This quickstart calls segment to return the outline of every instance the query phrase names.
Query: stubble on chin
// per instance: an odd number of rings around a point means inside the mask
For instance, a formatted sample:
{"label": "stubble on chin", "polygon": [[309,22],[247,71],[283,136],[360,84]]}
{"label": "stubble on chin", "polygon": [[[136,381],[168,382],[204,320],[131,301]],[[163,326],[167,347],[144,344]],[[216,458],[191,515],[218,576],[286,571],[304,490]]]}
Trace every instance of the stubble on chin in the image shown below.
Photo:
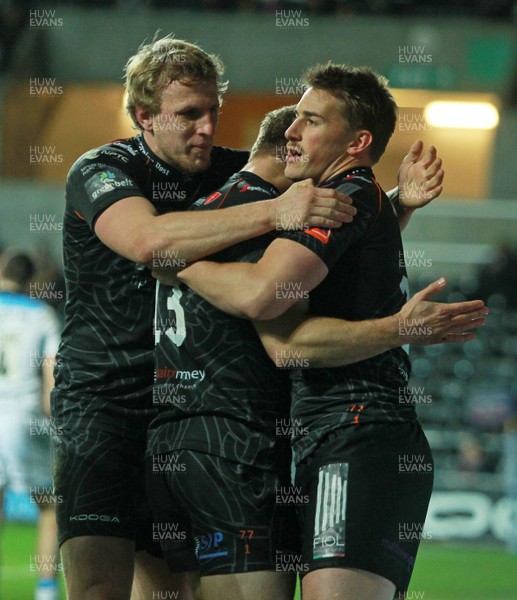
{"label": "stubble on chin", "polygon": [[195,160],[193,168],[193,173],[198,173],[203,172],[209,169],[211,165],[211,161],[209,157],[208,159],[199,159]]}
{"label": "stubble on chin", "polygon": [[289,179],[293,181],[298,181],[302,179],[303,179],[303,175],[297,165],[287,165],[286,169],[284,171],[284,175]]}

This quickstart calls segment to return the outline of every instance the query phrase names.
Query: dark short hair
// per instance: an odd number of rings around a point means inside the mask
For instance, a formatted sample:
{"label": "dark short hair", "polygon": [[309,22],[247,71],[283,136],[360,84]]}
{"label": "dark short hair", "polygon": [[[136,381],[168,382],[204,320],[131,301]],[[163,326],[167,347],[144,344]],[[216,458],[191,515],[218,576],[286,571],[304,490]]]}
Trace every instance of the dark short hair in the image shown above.
{"label": "dark short hair", "polygon": [[23,288],[35,274],[36,270],[35,266],[30,256],[22,252],[14,251],[5,251],[0,258],[0,269],[3,279],[11,281]]}
{"label": "dark short hair", "polygon": [[352,130],[367,129],[373,137],[370,149],[370,155],[374,163],[378,161],[384,152],[390,138],[394,131],[397,117],[397,105],[388,87],[388,82],[386,78],[376,73],[368,67],[354,67],[330,62],[324,65],[317,65],[308,69],[304,76],[304,82],[307,86],[326,91],[344,102],[343,116]]}

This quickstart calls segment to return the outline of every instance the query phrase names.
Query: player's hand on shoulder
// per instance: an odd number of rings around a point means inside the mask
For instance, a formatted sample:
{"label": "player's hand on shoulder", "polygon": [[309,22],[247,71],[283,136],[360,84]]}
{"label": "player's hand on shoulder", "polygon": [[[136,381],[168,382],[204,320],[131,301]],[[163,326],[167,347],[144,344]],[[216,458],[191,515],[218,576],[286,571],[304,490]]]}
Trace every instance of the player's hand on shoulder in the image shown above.
{"label": "player's hand on shoulder", "polygon": [[423,155],[424,143],[419,140],[413,143],[402,162],[398,173],[399,193],[399,202],[402,207],[415,209],[425,206],[441,194],[443,187],[444,171],[442,167],[442,159],[437,156],[437,150],[432,144]]}
{"label": "player's hand on shoulder", "polygon": [[274,211],[272,215],[275,230],[301,230],[311,227],[334,228],[339,227],[344,223],[350,223],[357,212],[350,197],[334,189],[315,187],[311,178],[296,183],[274,201]]}

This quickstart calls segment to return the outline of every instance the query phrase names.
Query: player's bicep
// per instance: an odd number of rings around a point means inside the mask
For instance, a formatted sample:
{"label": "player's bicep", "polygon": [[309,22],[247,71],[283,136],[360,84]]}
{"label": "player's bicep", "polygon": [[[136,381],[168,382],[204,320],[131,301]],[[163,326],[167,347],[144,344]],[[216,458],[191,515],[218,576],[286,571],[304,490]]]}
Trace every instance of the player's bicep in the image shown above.
{"label": "player's bicep", "polygon": [[143,197],[133,196],[119,200],[104,210],[97,218],[94,225],[94,232],[103,243],[116,253],[135,262],[145,263],[149,259],[146,239],[147,231],[152,219],[156,217],[156,211],[152,204]]}

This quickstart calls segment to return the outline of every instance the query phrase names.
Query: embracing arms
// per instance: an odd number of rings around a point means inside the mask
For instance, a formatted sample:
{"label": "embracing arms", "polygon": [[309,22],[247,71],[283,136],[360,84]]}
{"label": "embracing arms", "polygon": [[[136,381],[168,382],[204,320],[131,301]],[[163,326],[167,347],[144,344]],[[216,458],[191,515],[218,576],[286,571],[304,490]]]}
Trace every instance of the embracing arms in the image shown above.
{"label": "embracing arms", "polygon": [[488,310],[480,300],[466,302],[448,303],[433,302],[429,300],[444,289],[446,281],[440,278],[416,294],[393,316],[363,321],[348,321],[340,319],[306,315],[296,306],[277,319],[266,321],[255,321],[254,325],[269,356],[279,367],[286,358],[303,359],[312,368],[342,366],[370,358],[388,350],[408,344],[419,345],[430,345],[440,343],[467,342],[475,338],[473,330],[484,325]]}
{"label": "embracing arms", "polygon": [[333,190],[315,188],[308,180],[294,185],[278,198],[214,211],[176,212],[158,215],[153,205],[143,197],[129,197],[115,203],[100,214],[95,223],[95,233],[104,244],[119,254],[133,261],[146,264],[151,263],[158,254],[162,256],[166,253],[185,264],[240,242],[276,229],[279,223],[288,222],[281,217],[287,213],[291,216],[290,222],[300,222],[319,227],[339,227],[342,223],[351,221],[356,211],[348,197]]}

